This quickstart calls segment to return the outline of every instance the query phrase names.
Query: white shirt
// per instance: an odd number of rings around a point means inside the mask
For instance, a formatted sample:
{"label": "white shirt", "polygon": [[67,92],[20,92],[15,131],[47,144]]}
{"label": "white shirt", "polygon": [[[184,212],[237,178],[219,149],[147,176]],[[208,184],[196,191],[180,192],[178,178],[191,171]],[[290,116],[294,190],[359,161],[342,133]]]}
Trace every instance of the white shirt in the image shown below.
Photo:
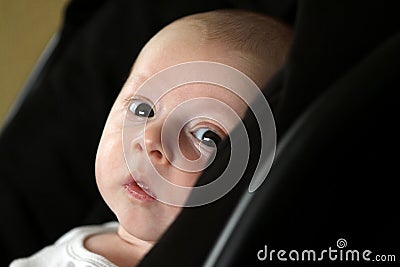
{"label": "white shirt", "polygon": [[84,240],[90,235],[108,232],[116,232],[118,228],[118,222],[111,222],[101,225],[97,225],[78,227],[73,229],[57,240],[55,244],[46,247],[29,257],[15,260],[11,263],[10,267],[29,267],[46,266],[69,267],[79,267],[77,266],[92,267],[115,267],[116,265],[112,263],[104,257],[87,250],[84,246]]}

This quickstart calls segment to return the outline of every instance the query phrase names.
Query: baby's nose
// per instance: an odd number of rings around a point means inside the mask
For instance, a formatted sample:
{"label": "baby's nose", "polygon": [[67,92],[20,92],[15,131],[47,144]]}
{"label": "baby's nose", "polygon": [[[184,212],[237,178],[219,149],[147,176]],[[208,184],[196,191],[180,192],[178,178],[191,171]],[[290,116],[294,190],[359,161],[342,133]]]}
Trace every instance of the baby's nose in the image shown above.
{"label": "baby's nose", "polygon": [[142,140],[138,140],[135,145],[135,152],[146,152],[152,162],[152,163],[161,164],[165,165],[169,163],[164,150],[161,140],[161,134],[162,124],[154,123],[147,123],[144,133],[142,137]]}

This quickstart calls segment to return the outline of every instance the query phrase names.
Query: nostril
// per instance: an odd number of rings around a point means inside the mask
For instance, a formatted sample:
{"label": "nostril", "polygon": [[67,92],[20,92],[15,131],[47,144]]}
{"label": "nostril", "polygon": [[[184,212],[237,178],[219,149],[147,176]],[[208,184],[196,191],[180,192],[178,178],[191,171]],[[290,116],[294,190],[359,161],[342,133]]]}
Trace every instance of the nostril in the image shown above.
{"label": "nostril", "polygon": [[152,151],[151,152],[152,155],[155,159],[160,160],[163,158],[163,154],[158,150],[154,150]]}

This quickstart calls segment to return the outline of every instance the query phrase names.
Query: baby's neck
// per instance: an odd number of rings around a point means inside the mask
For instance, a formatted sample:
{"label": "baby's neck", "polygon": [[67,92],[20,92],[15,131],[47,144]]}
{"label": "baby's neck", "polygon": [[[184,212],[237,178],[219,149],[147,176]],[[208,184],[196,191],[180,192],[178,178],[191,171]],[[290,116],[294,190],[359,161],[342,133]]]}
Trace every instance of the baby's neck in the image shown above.
{"label": "baby's neck", "polygon": [[103,233],[90,236],[85,240],[84,245],[86,249],[92,252],[104,257],[116,265],[121,267],[128,266],[136,266],[143,257],[151,248],[153,244],[150,244],[141,240],[137,240],[140,242],[132,243],[128,242],[122,238],[119,233]]}

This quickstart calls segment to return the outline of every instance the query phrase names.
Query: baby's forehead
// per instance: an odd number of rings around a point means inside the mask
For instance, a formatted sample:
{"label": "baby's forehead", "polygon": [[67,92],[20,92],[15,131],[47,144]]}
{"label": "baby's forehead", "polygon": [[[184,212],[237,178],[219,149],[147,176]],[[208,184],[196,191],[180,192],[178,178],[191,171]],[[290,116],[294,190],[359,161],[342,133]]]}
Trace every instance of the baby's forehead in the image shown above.
{"label": "baby's forehead", "polygon": [[218,99],[222,101],[227,101],[231,102],[238,101],[242,97],[237,93],[230,89],[220,85],[202,82],[193,82],[169,88],[158,87],[158,88],[141,87],[136,90],[135,93],[136,96],[143,96],[153,101],[156,101],[162,99],[172,98],[176,100],[186,100],[196,98],[209,98]]}
{"label": "baby's forehead", "polygon": [[177,107],[181,105],[191,105],[196,106],[197,109],[202,110],[210,109],[215,106],[226,106],[233,110],[241,117],[247,109],[247,104],[241,97],[241,96],[229,89],[219,85],[204,83],[191,83],[168,89],[161,93],[151,88],[143,89],[138,90],[135,95],[139,98],[145,98],[151,101],[155,105],[160,105],[163,107],[168,106],[169,108],[173,107]]}

